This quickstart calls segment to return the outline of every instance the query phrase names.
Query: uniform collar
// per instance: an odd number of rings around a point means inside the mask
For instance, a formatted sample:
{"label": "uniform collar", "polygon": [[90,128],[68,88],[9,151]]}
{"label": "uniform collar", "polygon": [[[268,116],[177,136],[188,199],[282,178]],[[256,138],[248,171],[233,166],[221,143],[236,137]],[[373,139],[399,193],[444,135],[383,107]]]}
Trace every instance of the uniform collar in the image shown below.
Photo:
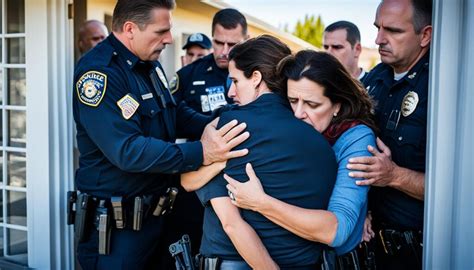
{"label": "uniform collar", "polygon": [[125,46],[121,41],[117,39],[113,33],[111,34],[110,34],[108,38],[115,50],[113,55],[117,55],[124,60],[129,68],[132,69],[138,62],[142,62],[140,59],[129,50]]}
{"label": "uniform collar", "polygon": [[395,82],[393,78],[394,74],[393,68],[386,64],[383,64],[384,68],[377,77],[377,80],[382,80],[385,85],[388,86],[392,84],[398,84],[406,81],[409,85],[414,86],[416,85],[418,77],[422,73],[423,69],[428,68],[429,66],[430,51],[428,50],[425,54],[409,71],[403,78]]}

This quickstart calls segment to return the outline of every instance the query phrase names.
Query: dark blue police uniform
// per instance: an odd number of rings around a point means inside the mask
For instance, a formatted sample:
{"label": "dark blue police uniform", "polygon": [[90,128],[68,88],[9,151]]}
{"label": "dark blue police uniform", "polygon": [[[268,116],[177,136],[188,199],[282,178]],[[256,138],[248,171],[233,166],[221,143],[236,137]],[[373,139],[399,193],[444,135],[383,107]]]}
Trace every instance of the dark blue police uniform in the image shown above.
{"label": "dark blue police uniform", "polygon": [[[245,171],[246,164],[251,162],[267,194],[296,206],[312,209],[327,209],[328,202],[336,179],[337,165],[333,151],[326,140],[313,127],[294,117],[287,100],[276,94],[264,94],[252,103],[237,107],[222,114],[219,124],[221,126],[230,120],[235,119],[247,123],[247,129],[252,136],[236,148],[248,148],[251,152],[246,156],[229,160],[223,172],[240,181],[245,181],[248,177]],[[290,269],[314,269],[323,248],[322,244],[303,239],[275,224],[259,213],[248,210],[240,210],[242,217],[254,228],[271,256],[280,267]],[[200,199],[205,206],[204,231],[200,252],[207,257],[220,257],[221,259],[234,261],[242,259],[223,229],[221,224],[209,201],[214,198],[227,196],[226,182],[221,173],[197,192]]]}
{"label": "dark blue police uniform", "polygon": [[227,95],[228,88],[227,85],[228,70],[219,68],[216,64],[213,54],[210,54],[184,67],[178,71],[173,79],[170,83],[172,92],[177,103],[185,101],[188,106],[198,112],[205,114],[209,114],[217,108],[223,105],[231,103],[232,101]]}
{"label": "dark blue police uniform", "polygon": [[[77,130],[77,142],[80,153],[79,164],[75,179],[78,190],[98,198],[107,200],[113,196],[123,196],[125,209],[135,197],[147,195],[158,196],[164,193],[175,173],[195,170],[202,164],[203,158],[202,146],[199,141],[182,144],[173,144],[177,135],[176,124],[176,106],[168,89],[166,79],[159,62],[142,62],[122,44],[113,34],[80,59],[75,69],[74,82],[73,112]],[[129,228],[119,229],[112,227],[110,255],[98,255],[97,248],[98,233],[94,226],[88,240],[78,244],[78,259],[84,269],[139,269],[149,267],[148,261],[155,250],[162,233],[161,224],[163,219],[151,215],[150,210],[144,216],[142,230],[134,231]],[[202,120],[193,132],[201,132],[205,124],[203,119],[197,118]],[[192,121],[193,115],[183,115],[187,121]]]}
{"label": "dark blue police uniform", "polygon": [[[171,91],[176,101],[182,107],[197,112],[204,115],[209,115],[219,107],[232,102],[227,96],[227,89],[226,85],[228,74],[228,70],[219,68],[215,62],[213,54],[210,54],[184,67],[178,71],[170,83]],[[173,212],[168,218],[166,222],[166,227],[172,228],[172,233],[167,234],[166,241],[170,244],[177,241],[184,234],[188,234],[192,243],[192,254],[198,254],[202,233],[203,214],[204,210],[194,192],[187,192],[180,187],[180,196],[176,199]],[[199,140],[201,133],[196,136],[188,136],[187,138],[191,140]],[[181,114],[181,109],[176,113]],[[173,264],[172,260],[168,265]]]}
{"label": "dark blue police uniform", "polygon": [[[402,79],[395,81],[393,69],[389,65],[381,63],[372,70],[363,82],[369,93],[376,102],[376,122],[380,130],[380,138],[390,148],[393,161],[399,166],[420,172],[425,172],[428,85],[429,67],[429,51],[416,64]],[[388,187],[372,187],[369,193],[369,201],[374,220],[374,224],[377,229],[392,229],[403,234],[401,238],[404,239],[403,232],[412,232],[416,241],[422,241],[421,233],[423,226],[424,203],[396,189]],[[408,255],[404,254],[397,261],[409,261]],[[387,236],[385,240],[393,238],[396,243],[398,236]],[[395,268],[399,266],[394,263],[390,263]]]}

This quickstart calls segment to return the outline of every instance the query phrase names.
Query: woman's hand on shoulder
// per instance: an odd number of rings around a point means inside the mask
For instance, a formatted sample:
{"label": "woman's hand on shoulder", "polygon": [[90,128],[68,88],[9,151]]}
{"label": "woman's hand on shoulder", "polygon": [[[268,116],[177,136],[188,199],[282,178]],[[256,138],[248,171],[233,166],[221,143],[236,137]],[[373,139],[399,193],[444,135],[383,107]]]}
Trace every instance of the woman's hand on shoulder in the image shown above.
{"label": "woman's hand on shoulder", "polygon": [[250,163],[246,163],[246,172],[249,178],[249,180],[245,182],[240,182],[225,174],[224,173],[224,177],[228,183],[227,188],[233,204],[241,208],[257,211],[262,207],[265,201],[267,194],[266,194],[260,181],[256,175]]}

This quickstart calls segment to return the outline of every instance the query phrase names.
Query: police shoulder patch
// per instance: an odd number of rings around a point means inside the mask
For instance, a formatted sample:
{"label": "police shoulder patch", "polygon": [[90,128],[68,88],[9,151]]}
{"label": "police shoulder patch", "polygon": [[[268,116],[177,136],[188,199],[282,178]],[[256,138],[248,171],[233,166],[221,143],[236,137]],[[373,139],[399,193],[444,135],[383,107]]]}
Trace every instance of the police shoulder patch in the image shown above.
{"label": "police shoulder patch", "polygon": [[175,74],[169,84],[170,88],[171,94],[173,94],[178,90],[179,86],[179,78],[178,74]]}
{"label": "police shoulder patch", "polygon": [[84,104],[89,106],[96,107],[100,104],[105,94],[107,86],[107,75],[97,71],[89,71],[84,73],[76,83],[76,89],[79,100]]}
{"label": "police shoulder patch", "polygon": [[125,96],[120,99],[117,103],[118,107],[121,109],[123,118],[127,120],[131,118],[137,110],[140,104],[130,95],[132,94],[126,94]]}

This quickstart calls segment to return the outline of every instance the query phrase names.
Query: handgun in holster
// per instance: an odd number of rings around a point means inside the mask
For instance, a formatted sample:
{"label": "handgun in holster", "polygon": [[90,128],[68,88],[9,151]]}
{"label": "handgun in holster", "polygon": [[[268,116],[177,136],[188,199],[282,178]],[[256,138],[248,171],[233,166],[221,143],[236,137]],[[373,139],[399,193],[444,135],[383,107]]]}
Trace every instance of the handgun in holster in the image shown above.
{"label": "handgun in holster", "polygon": [[386,254],[390,255],[394,255],[398,254],[402,246],[401,247],[399,232],[396,231],[391,229],[383,229],[379,231],[379,235],[382,242],[383,247]]}
{"label": "handgun in holster", "polygon": [[171,212],[178,193],[178,189],[176,187],[172,187],[167,189],[166,193],[161,196],[160,197],[158,201],[157,205],[153,213],[154,216],[158,216],[166,214]]}
{"label": "handgun in holster", "polygon": [[68,191],[67,194],[67,225],[71,225],[75,223],[75,214],[76,216],[75,206],[77,199],[77,192],[75,191]]}
{"label": "handgun in holster", "polygon": [[110,222],[111,218],[105,200],[101,200],[96,210],[95,217],[96,215],[95,223],[97,231],[98,229],[99,234],[98,253],[101,255],[108,255],[110,252],[110,236],[111,226]]}
{"label": "handgun in holster", "polygon": [[175,265],[177,270],[196,270],[196,263],[193,258],[191,252],[191,243],[188,235],[184,234],[181,239],[174,243],[169,246],[169,251],[175,260]]}
{"label": "handgun in holster", "polygon": [[92,208],[91,206],[92,202],[92,197],[86,193],[82,193],[77,196],[76,207],[76,211],[74,223],[75,237],[76,241],[81,242],[85,241],[89,234],[89,228],[92,226],[88,226],[87,222],[90,220],[91,213],[90,212]]}

